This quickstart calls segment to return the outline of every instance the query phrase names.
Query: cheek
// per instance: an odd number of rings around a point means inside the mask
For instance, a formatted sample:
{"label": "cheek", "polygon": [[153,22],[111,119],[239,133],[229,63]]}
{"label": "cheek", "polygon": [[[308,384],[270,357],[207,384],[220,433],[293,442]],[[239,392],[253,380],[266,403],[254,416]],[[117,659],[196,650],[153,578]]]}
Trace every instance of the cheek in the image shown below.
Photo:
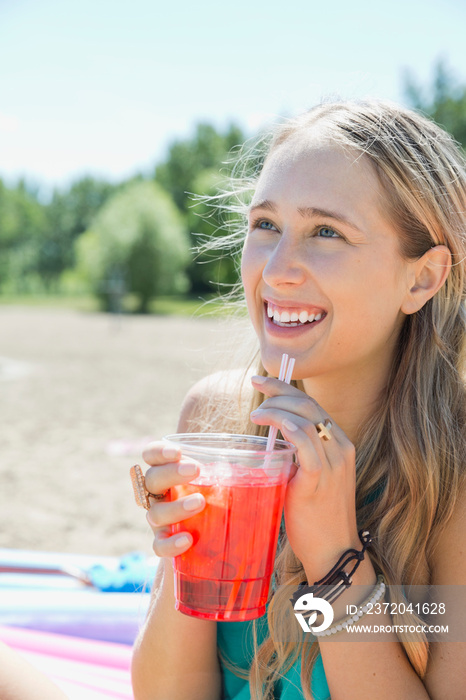
{"label": "cheek", "polygon": [[246,244],[245,244],[242,255],[241,266],[241,276],[244,289],[246,294],[253,292],[256,285],[261,278],[262,272],[262,266],[260,258],[257,254],[255,254],[252,248]]}
{"label": "cheek", "polygon": [[345,295],[341,294],[341,305],[338,310],[344,313],[339,315],[339,319],[346,323],[346,318],[351,318],[351,328],[350,333],[356,342],[368,342],[377,338],[385,343],[399,330],[401,319],[400,309],[402,295],[393,270],[386,274],[376,266],[368,272],[361,269],[358,278],[354,278]]}
{"label": "cheek", "polygon": [[250,319],[254,328],[258,331],[261,323],[261,314],[259,310],[258,297],[259,289],[262,276],[263,265],[260,256],[258,256],[256,251],[252,250],[250,246],[244,246],[241,264],[241,275],[246,303]]}

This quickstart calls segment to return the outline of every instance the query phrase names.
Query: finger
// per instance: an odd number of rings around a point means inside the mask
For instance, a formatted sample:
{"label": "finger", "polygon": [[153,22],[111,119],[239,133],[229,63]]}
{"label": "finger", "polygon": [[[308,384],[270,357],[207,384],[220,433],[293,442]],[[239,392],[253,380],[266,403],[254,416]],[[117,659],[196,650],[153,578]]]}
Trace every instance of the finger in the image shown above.
{"label": "finger", "polygon": [[271,377],[266,377],[254,376],[251,381],[257,385],[261,392],[269,397],[261,405],[258,409],[275,408],[279,408],[306,417],[316,424],[330,419],[333,427],[340,436],[344,436],[343,432],[331,418],[329,414],[321,407],[315,399],[304,392],[291,385]]}
{"label": "finger", "polygon": [[340,435],[336,432],[332,426],[328,428],[330,439],[325,439],[321,433],[318,437],[332,470],[346,469],[350,475],[355,473],[356,451],[354,446],[344,433]]}
{"label": "finger", "polygon": [[204,496],[197,492],[171,501],[154,501],[147,512],[146,517],[151,527],[155,533],[155,529],[175,524],[183,521],[201,512],[205,507],[206,502]]}
{"label": "finger", "polygon": [[[309,431],[317,430],[318,423],[323,423],[327,420],[331,422],[332,437],[336,439],[338,443],[343,443],[347,438],[344,432],[314,400],[309,397],[294,397],[281,395],[283,396],[266,399],[256,411],[251,412],[250,416],[252,421],[260,424],[268,424],[263,422],[263,411],[287,411],[290,415],[290,420],[301,418],[309,422]],[[260,421],[255,419],[260,418]]]}
{"label": "finger", "polygon": [[251,379],[252,384],[262,393],[268,396],[273,396],[287,394],[293,395],[298,397],[303,395],[304,392],[291,385],[272,377],[265,377],[254,375]]}
{"label": "finger", "polygon": [[199,467],[195,461],[185,458],[181,458],[179,462],[164,464],[159,466],[151,467],[146,471],[145,478],[145,482],[146,488],[149,493],[156,494],[163,493],[172,487],[178,484],[183,484],[188,483],[199,475]]}
{"label": "finger", "polygon": [[309,460],[305,452],[301,451],[310,444],[305,441],[303,446],[298,446],[292,436],[295,435],[300,436],[299,432],[294,434],[292,426],[294,426],[301,431],[301,438],[305,435],[314,448],[310,451],[316,454],[322,466],[332,467],[332,461],[340,465],[341,460],[341,447],[340,443],[336,438],[328,442],[333,442],[332,448],[328,450],[319,436],[317,429],[316,424],[300,416],[278,409],[268,409],[259,409],[251,413],[251,420],[255,423],[261,425],[272,425],[278,428],[286,438],[298,448],[299,457],[298,457],[300,464],[308,465]]}
{"label": "finger", "polygon": [[148,444],[144,449],[142,455],[145,462],[151,466],[155,466],[167,463],[167,461],[178,461],[181,457],[181,451],[176,446],[164,441],[155,441]]}
{"label": "finger", "polygon": [[[258,425],[272,425],[281,431],[284,437],[297,447],[298,451],[298,460],[300,465],[313,470],[318,462],[321,465],[327,463],[326,453],[323,449],[314,426],[306,419],[288,412],[277,409],[260,410],[260,409],[251,413],[251,420]],[[295,441],[299,440],[299,445]]]}
{"label": "finger", "polygon": [[293,395],[293,396],[284,394],[265,399],[263,403],[258,408],[258,410],[277,409],[288,411],[293,414],[303,417],[315,423],[329,418],[328,414],[311,398],[301,392],[299,396]]}
{"label": "finger", "polygon": [[[355,462],[356,454],[355,447],[343,432],[342,437],[339,441],[333,433],[333,428],[330,424],[326,427],[331,439],[324,439],[325,432],[320,434],[316,428],[315,433],[311,425],[303,430],[309,438],[317,454],[320,458],[323,465],[328,464],[332,471],[344,469],[348,471],[349,478],[355,474]],[[295,433],[298,421],[292,422],[286,418],[282,422],[281,430],[284,436],[292,442],[297,447],[299,453],[299,446],[292,437]]]}
{"label": "finger", "polygon": [[292,483],[292,488],[302,495],[315,493],[320,489],[325,489],[336,475],[340,474],[339,478],[343,478],[344,482],[339,482],[348,484],[348,488],[355,487],[355,469],[354,446],[349,443],[354,452],[351,456],[338,446],[330,455],[328,449],[323,447],[321,439],[314,433],[309,434],[287,419],[284,419],[282,427],[282,432],[285,438],[296,446],[299,463],[299,467],[295,473]]}
{"label": "finger", "polygon": [[311,414],[314,416],[322,416],[325,411],[311,398],[301,392],[300,396],[284,394],[265,399],[260,406],[260,408],[283,408],[299,414]]}
{"label": "finger", "polygon": [[293,462],[290,467],[290,471],[288,477],[288,481],[290,481],[295,475],[299,467],[299,463],[295,462]]}
{"label": "finger", "polygon": [[295,465],[293,472],[289,479],[289,487],[304,498],[314,494],[321,487],[325,485],[326,479],[326,470],[323,466],[322,459],[316,448],[317,447],[305,432],[293,423],[285,420],[285,424],[283,427],[283,434],[285,438],[294,444],[297,449],[298,465]]}
{"label": "finger", "polygon": [[183,553],[189,549],[193,543],[192,535],[188,532],[180,532],[172,535],[170,529],[166,528],[159,528],[155,533],[153,544],[153,549],[155,554],[160,557],[173,557]]}

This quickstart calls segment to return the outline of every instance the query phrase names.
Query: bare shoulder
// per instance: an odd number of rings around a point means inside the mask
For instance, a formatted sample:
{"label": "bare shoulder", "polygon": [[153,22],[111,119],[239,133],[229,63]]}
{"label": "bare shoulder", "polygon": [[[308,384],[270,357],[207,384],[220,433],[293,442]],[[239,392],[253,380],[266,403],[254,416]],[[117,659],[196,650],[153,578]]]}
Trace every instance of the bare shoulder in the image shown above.
{"label": "bare shoulder", "polygon": [[436,585],[466,585],[466,483],[464,483],[458,495],[452,515],[441,533],[431,559],[432,583]]}
{"label": "bare shoulder", "polygon": [[214,373],[199,380],[188,392],[182,404],[178,426],[178,432],[191,432],[197,430],[202,430],[206,428],[206,421],[214,421],[210,428],[220,429],[225,421],[224,429],[229,431],[233,429],[225,424],[230,420],[233,421],[233,413],[238,412],[248,403],[252,393],[252,387],[248,378],[253,374],[252,370],[240,369],[232,369]]}

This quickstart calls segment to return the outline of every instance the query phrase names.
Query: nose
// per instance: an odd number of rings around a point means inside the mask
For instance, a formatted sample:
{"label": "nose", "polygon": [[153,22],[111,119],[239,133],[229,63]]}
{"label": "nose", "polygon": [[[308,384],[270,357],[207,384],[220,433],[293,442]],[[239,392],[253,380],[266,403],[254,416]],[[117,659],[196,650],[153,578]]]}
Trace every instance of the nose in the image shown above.
{"label": "nose", "polygon": [[297,285],[302,284],[305,280],[305,272],[302,253],[299,244],[293,242],[282,237],[279,243],[271,252],[263,269],[262,276],[264,281],[271,287],[277,287],[285,285]]}

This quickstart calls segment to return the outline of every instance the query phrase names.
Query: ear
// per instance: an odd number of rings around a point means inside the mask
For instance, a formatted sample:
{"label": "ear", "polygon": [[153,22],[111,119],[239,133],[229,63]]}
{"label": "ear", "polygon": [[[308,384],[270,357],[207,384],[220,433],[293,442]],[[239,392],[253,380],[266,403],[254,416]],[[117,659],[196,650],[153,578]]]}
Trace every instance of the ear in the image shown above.
{"label": "ear", "polygon": [[406,297],[402,305],[401,310],[406,314],[413,314],[423,307],[428,300],[432,298],[443,285],[449,274],[452,265],[450,249],[443,245],[438,245],[430,249],[419,259],[412,264],[409,287]]}

